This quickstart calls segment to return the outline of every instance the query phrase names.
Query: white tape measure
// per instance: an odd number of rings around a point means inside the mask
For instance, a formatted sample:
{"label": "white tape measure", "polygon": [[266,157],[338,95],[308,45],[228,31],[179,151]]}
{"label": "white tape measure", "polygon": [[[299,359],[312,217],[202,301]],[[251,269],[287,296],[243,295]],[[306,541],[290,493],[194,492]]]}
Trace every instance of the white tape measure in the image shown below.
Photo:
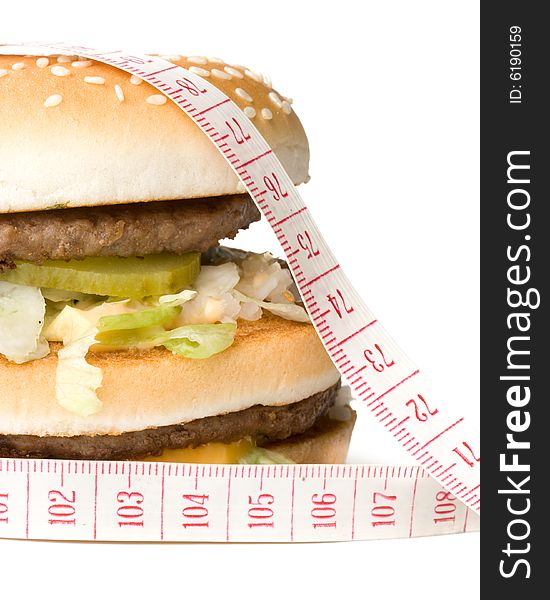
{"label": "white tape measure", "polygon": [[479,528],[479,517],[417,466],[398,467],[355,465],[275,465],[271,466],[192,465],[188,464],[0,459],[0,536],[16,538],[130,541],[177,541],[304,542],[411,537],[473,531]]}
{"label": "white tape measure", "polygon": [[272,227],[284,251],[305,304],[325,348],[360,403],[357,410],[368,408],[392,436],[418,461],[420,467],[330,466],[209,466],[73,461],[0,459],[0,537],[28,537],[50,539],[239,541],[312,541],[410,536],[465,531],[477,527],[477,517],[464,506],[480,512],[480,476],[479,437],[467,427],[464,418],[447,418],[443,407],[429,394],[424,376],[382,327],[352,287],[312,219],[307,208],[275,154],[247,117],[224,93],[204,79],[161,58],[58,44],[0,47],[0,54],[32,55],[39,52],[75,55],[103,62],[144,79],[168,97],[197,123],[228,161]]}

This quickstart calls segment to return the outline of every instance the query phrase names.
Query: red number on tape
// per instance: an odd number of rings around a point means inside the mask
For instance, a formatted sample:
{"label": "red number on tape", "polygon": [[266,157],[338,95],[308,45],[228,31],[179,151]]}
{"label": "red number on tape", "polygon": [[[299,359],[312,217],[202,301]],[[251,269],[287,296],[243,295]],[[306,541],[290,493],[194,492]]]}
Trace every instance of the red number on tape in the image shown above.
{"label": "red number on tape", "polygon": [[196,97],[207,92],[206,88],[201,88],[188,78],[184,77],[184,78],[176,80],[176,84],[180,86],[184,89],[188,91],[192,96]]}
{"label": "red number on tape", "polygon": [[417,397],[420,402],[425,406],[426,412],[425,412],[420,408],[416,399],[412,399],[407,402],[405,406],[413,406],[414,408],[416,419],[419,421],[424,422],[428,420],[429,416],[434,416],[439,412],[438,409],[431,410],[423,396],[418,393]]}
{"label": "red number on tape", "polygon": [[438,516],[433,519],[434,523],[451,522],[455,523],[456,515],[454,514],[456,511],[456,506],[455,502],[456,498],[449,492],[443,491],[439,491],[436,495],[436,501],[438,502],[434,508],[434,513],[437,515],[447,515],[445,516]]}
{"label": "red number on tape", "polygon": [[76,511],[74,504],[76,500],[76,492],[74,491],[70,492],[70,497],[58,490],[51,490],[48,495],[48,498],[51,504],[48,509],[49,516],[56,517],[47,521],[52,525],[58,524],[65,525],[76,525],[76,518],[69,519],[74,516]]}
{"label": "red number on tape", "polygon": [[309,231],[305,230],[303,234],[301,233],[297,235],[297,240],[299,244],[302,249],[308,252],[307,259],[311,259],[320,255],[320,250],[315,246]]}
{"label": "red number on tape", "polygon": [[[318,494],[313,494],[312,499],[314,506],[311,510],[311,517],[315,520],[312,524],[313,528],[328,527],[336,528],[336,507],[334,505],[337,499],[336,495],[331,493],[323,493],[322,495]],[[327,521],[327,519],[335,519],[331,521]]]}
{"label": "red number on tape", "polygon": [[208,519],[209,513],[207,503],[209,499],[209,495],[205,494],[184,494],[182,497],[184,501],[191,503],[182,509],[182,515],[186,521],[181,525],[185,528],[192,527],[209,527],[209,523]]}
{"label": "red number on tape", "polygon": [[[391,504],[396,502],[397,496],[393,495],[387,495],[380,492],[373,492],[373,503],[374,505],[371,511],[371,515],[373,518],[384,519],[391,519],[395,514],[395,507]],[[373,527],[382,526],[395,526],[395,520],[379,520],[377,521],[372,521],[371,523]],[[380,497],[385,504],[381,504],[379,499]]]}
{"label": "red number on tape", "polygon": [[0,493],[0,523],[8,523],[8,507],[9,493]]}
{"label": "red number on tape", "polygon": [[480,458],[476,456],[474,452],[470,446],[467,442],[462,442],[462,444],[466,450],[469,456],[467,456],[457,447],[453,449],[453,453],[454,452],[459,455],[462,460],[471,467],[474,467],[475,463],[480,463]]}
{"label": "red number on tape", "polygon": [[275,172],[272,172],[271,177],[266,176],[265,175],[263,179],[267,189],[272,192],[272,197],[275,201],[279,201],[283,198],[287,198],[289,194],[287,191],[283,191],[281,185],[280,181]]}
{"label": "red number on tape", "polygon": [[237,144],[241,145],[250,140],[251,138],[250,134],[244,132],[243,128],[240,122],[234,117],[232,119],[236,129],[235,130],[229,121],[224,121],[231,132]]}
{"label": "red number on tape", "polygon": [[117,501],[122,504],[117,510],[117,515],[119,519],[118,523],[119,527],[127,526],[140,527],[144,527],[144,520],[140,518],[144,516],[144,509],[140,506],[144,500],[144,496],[139,492],[130,492],[122,491],[117,494]]}
{"label": "red number on tape", "polygon": [[251,495],[248,501],[250,507],[248,511],[248,517],[253,520],[247,524],[249,528],[262,527],[274,528],[274,523],[273,519],[274,511],[270,506],[274,503],[274,495],[264,493],[259,495],[255,501]]}
{"label": "red number on tape", "polygon": [[[336,312],[339,318],[343,317],[342,309],[348,314],[352,313],[354,310],[354,306],[348,306],[344,296],[340,289],[336,289],[336,294],[338,295],[339,299],[336,296],[329,293],[327,296],[327,299],[330,303]],[[340,306],[340,300],[342,304],[342,308]]]}
{"label": "red number on tape", "polygon": [[146,64],[146,60],[142,58],[136,56],[130,55],[126,55],[128,56],[121,56],[120,59],[125,62],[137,64],[141,65]]}
{"label": "red number on tape", "polygon": [[376,372],[383,372],[385,368],[389,368],[395,365],[395,361],[391,359],[386,358],[385,354],[379,344],[374,345],[375,350],[367,349],[364,350],[364,356],[368,363],[371,364]]}

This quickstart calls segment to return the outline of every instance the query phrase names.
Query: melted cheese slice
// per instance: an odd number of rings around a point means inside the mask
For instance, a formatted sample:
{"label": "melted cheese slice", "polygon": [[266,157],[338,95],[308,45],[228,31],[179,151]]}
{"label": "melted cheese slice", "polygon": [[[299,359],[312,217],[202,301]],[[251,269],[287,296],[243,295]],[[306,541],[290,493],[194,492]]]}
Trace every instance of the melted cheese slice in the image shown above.
{"label": "melted cheese slice", "polygon": [[238,464],[240,459],[250,453],[253,447],[250,441],[244,439],[237,442],[229,443],[210,443],[195,448],[173,449],[165,449],[161,455],[146,458],[145,461],[154,462],[160,462],[212,464]]}

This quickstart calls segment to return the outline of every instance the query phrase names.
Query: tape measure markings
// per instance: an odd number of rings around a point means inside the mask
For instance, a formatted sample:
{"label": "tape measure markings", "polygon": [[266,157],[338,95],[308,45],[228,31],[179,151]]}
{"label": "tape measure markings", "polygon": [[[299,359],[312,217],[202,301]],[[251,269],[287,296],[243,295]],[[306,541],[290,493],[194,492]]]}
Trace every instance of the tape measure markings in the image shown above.
{"label": "tape measure markings", "polygon": [[[359,399],[403,447],[442,484],[475,510],[480,510],[479,459],[475,454],[477,446],[465,431],[464,418],[445,420],[425,389],[425,383],[418,369],[386,332],[352,287],[318,229],[290,179],[273,152],[251,122],[229,98],[209,82],[178,66],[156,57],[127,56],[118,51],[98,53],[89,48],[40,45],[50,51],[83,56],[101,61],[143,78],[169,97],[201,127],[235,171],[271,225],[286,254],[289,265],[320,338],[332,359]],[[9,53],[28,53],[21,48],[14,50]]]}
{"label": "tape measure markings", "polygon": [[[373,539],[399,536],[408,537],[477,530],[477,516],[454,498],[418,466],[306,465],[177,465],[170,464],[0,459],[0,475],[11,473],[9,520],[1,531],[3,536],[20,537],[16,534],[23,529],[27,538],[114,540],[187,541],[302,541]],[[430,505],[429,519],[424,509]]]}

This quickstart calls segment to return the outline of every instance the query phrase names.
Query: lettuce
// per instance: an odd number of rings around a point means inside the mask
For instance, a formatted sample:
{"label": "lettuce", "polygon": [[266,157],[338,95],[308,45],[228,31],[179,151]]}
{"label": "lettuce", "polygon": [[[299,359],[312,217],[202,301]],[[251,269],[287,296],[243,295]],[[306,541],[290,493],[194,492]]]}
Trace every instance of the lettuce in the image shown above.
{"label": "lettuce", "polygon": [[49,347],[46,341],[41,337],[45,315],[45,301],[39,288],[15,284],[8,282],[0,281],[0,352],[9,360],[18,364],[45,357],[49,352]]}
{"label": "lettuce", "polygon": [[158,303],[161,305],[175,306],[179,306],[191,300],[196,297],[198,291],[190,290],[183,290],[182,292],[175,294],[165,295],[158,297]]}
{"label": "lettuce", "polygon": [[241,458],[239,460],[239,464],[294,464],[294,462],[283,455],[277,452],[258,447],[254,447],[251,451]]}
{"label": "lettuce", "polygon": [[235,299],[242,303],[252,303],[276,315],[286,319],[301,322],[310,322],[310,319],[305,309],[301,305],[290,303],[288,304],[284,303],[264,302],[252,297],[246,296],[237,290],[233,290],[232,294]]}
{"label": "lettuce", "polygon": [[240,277],[237,264],[230,262],[215,266],[203,266],[199,275],[193,286],[201,293],[211,296],[218,296],[231,290],[238,284]]}
{"label": "lettuce", "polygon": [[225,350],[232,345],[236,331],[236,324],[225,323],[223,324],[199,324],[185,326],[166,332],[171,338],[163,343],[164,346],[175,354],[188,358],[199,359],[204,359],[221,352]]}
{"label": "lettuce", "polygon": [[102,403],[97,396],[96,392],[102,382],[102,370],[86,362],[86,355],[91,345],[95,343],[96,328],[91,328],[85,335],[67,343],[58,352],[58,361],[56,373],[56,400],[65,409],[82,417],[87,417],[96,413],[102,408]]}
{"label": "lettuce", "polygon": [[56,374],[56,398],[58,403],[67,410],[82,417],[87,417],[98,412],[102,408],[102,403],[95,393],[102,383],[102,372],[100,368],[90,365],[85,359],[91,345],[95,344],[95,337],[98,331],[91,316],[89,311],[80,310],[67,305],[48,325],[45,330],[46,337],[51,341],[63,341],[63,346],[58,352]]}

